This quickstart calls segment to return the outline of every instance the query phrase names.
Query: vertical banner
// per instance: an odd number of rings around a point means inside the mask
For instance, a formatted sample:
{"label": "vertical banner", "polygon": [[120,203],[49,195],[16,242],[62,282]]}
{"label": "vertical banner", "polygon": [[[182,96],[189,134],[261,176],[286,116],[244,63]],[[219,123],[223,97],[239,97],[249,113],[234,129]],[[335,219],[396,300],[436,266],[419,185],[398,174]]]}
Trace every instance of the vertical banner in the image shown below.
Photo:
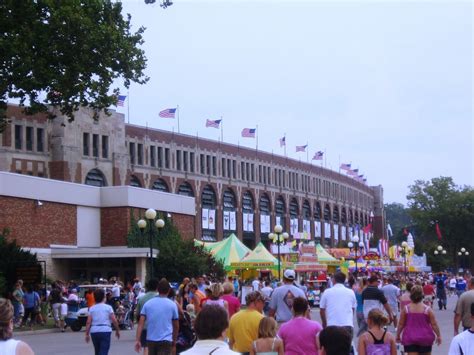
{"label": "vertical banner", "polygon": [[260,215],[260,232],[263,233],[269,233],[270,231],[270,216],[268,215]]}
{"label": "vertical banner", "polygon": [[310,226],[310,221],[308,220],[303,220],[303,232],[308,233],[306,234],[310,234],[311,233]]}
{"label": "vertical banner", "polygon": [[315,221],[314,223],[315,233],[315,237],[317,238],[321,238],[321,222],[319,221]]}
{"label": "vertical banner", "polygon": [[338,241],[339,239],[339,226],[338,224],[334,224],[334,237],[335,241]]}
{"label": "vertical banner", "polygon": [[250,213],[248,214],[247,215],[247,224],[248,232],[254,232],[254,228],[253,224],[254,220],[254,214]]}
{"label": "vertical banner", "polygon": [[330,238],[331,236],[331,227],[330,223],[326,222],[325,223],[325,228],[324,235],[325,233],[325,238]]}
{"label": "vertical banner", "polygon": [[243,213],[243,231],[246,232],[248,231],[248,215],[247,213]]}
{"label": "vertical banner", "polygon": [[202,229],[208,229],[209,227],[208,217],[209,215],[209,210],[207,209],[202,209]]}
{"label": "vertical banner", "polygon": [[265,223],[267,228],[266,233],[270,233],[271,229],[271,222],[270,215],[265,215]]}
{"label": "vertical banner", "polygon": [[216,210],[211,209],[209,210],[208,219],[208,228],[211,230],[215,230],[215,216]]}
{"label": "vertical banner", "polygon": [[347,238],[347,229],[345,225],[344,225],[342,226],[341,227],[341,238],[344,242]]}
{"label": "vertical banner", "polygon": [[276,225],[282,225],[281,223],[281,219],[282,220],[280,216],[276,216]]}
{"label": "vertical banner", "polygon": [[223,211],[223,229],[226,230],[230,230],[230,212],[228,211]]}
{"label": "vertical banner", "polygon": [[290,218],[290,233],[293,237],[298,231],[298,219],[296,218]]}
{"label": "vertical banner", "polygon": [[230,221],[230,230],[236,230],[236,213],[235,211],[231,211],[229,215]]}

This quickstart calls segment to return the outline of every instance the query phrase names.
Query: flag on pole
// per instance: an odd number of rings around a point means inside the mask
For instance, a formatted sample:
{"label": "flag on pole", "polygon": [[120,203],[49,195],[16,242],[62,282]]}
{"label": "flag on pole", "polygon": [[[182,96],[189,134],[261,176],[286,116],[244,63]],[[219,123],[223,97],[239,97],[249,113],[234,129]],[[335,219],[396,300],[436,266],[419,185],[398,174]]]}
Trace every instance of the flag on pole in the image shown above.
{"label": "flag on pole", "polygon": [[256,134],[256,129],[246,128],[244,128],[241,133],[242,137],[251,138],[255,138]]}
{"label": "flag on pole", "polygon": [[323,154],[325,154],[321,151],[319,151],[315,153],[312,159],[313,160],[322,160],[323,158]]}
{"label": "flag on pole", "polygon": [[280,147],[286,146],[286,136],[283,137],[279,139]]}
{"label": "flag on pole", "polygon": [[367,234],[372,232],[372,223],[370,223],[364,227],[363,228],[363,232]]}
{"label": "flag on pole", "polygon": [[387,236],[390,238],[394,237],[393,236],[393,234],[390,224],[387,224]]}
{"label": "flag on pole", "polygon": [[303,146],[296,146],[296,152],[304,152],[306,151],[306,147],[309,145],[307,144]]}
{"label": "flag on pole", "polygon": [[347,172],[347,174],[352,176],[355,177],[358,175],[359,169],[352,169],[354,170],[349,169]]}
{"label": "flag on pole", "polygon": [[206,128],[210,127],[213,128],[217,128],[217,130],[220,126],[220,122],[221,124],[222,119],[215,120],[211,120],[207,119],[206,122]]}
{"label": "flag on pole", "polygon": [[435,226],[436,230],[436,233],[438,237],[438,241],[439,239],[441,242],[442,236],[441,231],[439,225],[437,221]]}
{"label": "flag on pole", "polygon": [[164,110],[163,110],[159,112],[159,117],[166,118],[175,118],[175,114],[177,109],[175,108],[169,108]]}
{"label": "flag on pole", "polygon": [[348,171],[351,169],[351,164],[346,164],[344,163],[340,165],[340,169]]}
{"label": "flag on pole", "polygon": [[117,100],[117,105],[115,106],[119,106],[123,107],[127,96],[125,95],[118,95]]}

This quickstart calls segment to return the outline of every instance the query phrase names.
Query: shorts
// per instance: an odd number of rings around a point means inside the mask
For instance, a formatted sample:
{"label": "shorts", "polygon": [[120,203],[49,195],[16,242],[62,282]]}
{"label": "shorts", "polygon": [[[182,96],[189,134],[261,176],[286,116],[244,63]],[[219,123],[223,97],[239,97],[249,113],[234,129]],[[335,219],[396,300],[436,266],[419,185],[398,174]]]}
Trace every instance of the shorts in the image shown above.
{"label": "shorts", "polygon": [[142,329],[140,340],[141,346],[143,348],[147,347],[147,339],[146,341],[147,333],[147,329]]}
{"label": "shorts", "polygon": [[55,321],[59,321],[61,314],[60,316],[61,310],[60,312],[61,307],[61,303],[55,303],[52,305],[52,309],[53,317]]}
{"label": "shorts", "polygon": [[404,352],[416,352],[421,354],[426,353],[431,353],[432,349],[432,346],[411,345],[410,345],[406,345],[405,347],[404,345]]}

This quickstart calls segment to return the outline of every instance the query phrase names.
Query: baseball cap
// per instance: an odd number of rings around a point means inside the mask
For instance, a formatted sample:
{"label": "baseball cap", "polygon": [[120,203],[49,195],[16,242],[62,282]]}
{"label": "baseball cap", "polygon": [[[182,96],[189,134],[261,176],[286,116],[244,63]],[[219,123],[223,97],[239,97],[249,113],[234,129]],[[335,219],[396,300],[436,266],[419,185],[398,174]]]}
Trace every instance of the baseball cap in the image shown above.
{"label": "baseball cap", "polygon": [[283,275],[285,279],[294,280],[296,276],[295,275],[295,271],[290,269],[286,269],[288,270],[285,270],[284,275]]}

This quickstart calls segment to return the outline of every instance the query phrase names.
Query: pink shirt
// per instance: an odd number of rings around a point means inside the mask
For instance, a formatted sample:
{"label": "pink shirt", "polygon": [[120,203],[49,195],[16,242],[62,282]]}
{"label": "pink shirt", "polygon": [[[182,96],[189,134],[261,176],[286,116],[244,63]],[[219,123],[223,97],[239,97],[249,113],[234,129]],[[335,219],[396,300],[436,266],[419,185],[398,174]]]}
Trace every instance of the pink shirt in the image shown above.
{"label": "pink shirt", "polygon": [[239,299],[237,297],[230,295],[223,295],[221,298],[226,301],[227,301],[228,305],[229,316],[229,320],[231,318],[233,314],[237,313],[240,309],[241,304],[240,303]]}
{"label": "pink shirt", "polygon": [[296,317],[285,323],[281,326],[278,332],[278,336],[283,340],[284,345],[285,355],[314,354],[318,355],[319,353],[316,344],[316,335],[323,329],[320,323],[301,317]]}

